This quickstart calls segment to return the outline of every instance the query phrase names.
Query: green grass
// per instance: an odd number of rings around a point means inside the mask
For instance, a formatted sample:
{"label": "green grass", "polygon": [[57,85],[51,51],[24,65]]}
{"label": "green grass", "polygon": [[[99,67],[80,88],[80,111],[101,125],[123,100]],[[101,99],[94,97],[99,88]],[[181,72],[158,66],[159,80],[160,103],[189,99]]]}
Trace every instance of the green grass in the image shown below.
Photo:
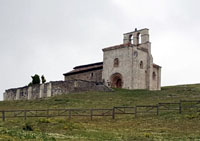
{"label": "green grass", "polygon": [[[92,121],[88,118],[73,118],[71,121],[63,117],[57,118],[28,118],[25,122],[23,118],[13,119],[9,119],[4,122],[0,121],[0,140],[45,140],[49,141],[60,140],[86,141],[90,140],[98,141],[109,140],[118,141],[125,140],[125,141],[140,140],[200,140],[200,113],[186,113],[182,114],[170,113],[164,113],[159,116],[153,116],[155,115],[134,117],[133,115],[116,115],[116,119],[112,121],[111,117],[95,117]],[[179,102],[179,100],[200,100],[200,84],[195,84],[191,85],[187,85],[163,87],[161,91],[131,90],[117,89],[113,92],[92,92],[72,94],[62,95],[46,99],[42,99],[27,101],[4,101],[0,102],[0,110],[19,109],[36,109],[59,108],[111,108],[114,106],[120,106],[151,105],[161,102]]]}

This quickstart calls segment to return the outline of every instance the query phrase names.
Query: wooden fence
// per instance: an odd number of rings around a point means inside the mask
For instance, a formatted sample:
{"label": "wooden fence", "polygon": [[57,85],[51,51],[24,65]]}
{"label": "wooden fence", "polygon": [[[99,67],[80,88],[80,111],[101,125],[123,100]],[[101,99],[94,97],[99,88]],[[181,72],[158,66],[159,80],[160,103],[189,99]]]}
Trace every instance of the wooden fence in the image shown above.
{"label": "wooden fence", "polygon": [[194,112],[200,112],[200,100],[192,100],[188,101],[184,100],[179,101],[181,102],[175,103],[159,103],[156,105],[137,105],[133,107],[129,107],[125,106],[121,107],[114,107],[111,109],[53,109],[33,110],[0,110],[0,118],[4,121],[9,118],[24,118],[24,120],[31,117],[33,118],[42,117],[48,118],[53,117],[65,117],[69,119],[73,117],[88,117],[92,120],[93,118],[99,116],[97,117],[104,116],[102,117],[109,116],[113,118],[114,120],[116,115],[125,115],[130,114],[128,115],[133,115],[136,117],[142,115],[158,115],[162,113],[169,112],[173,112],[181,114],[183,113]]}

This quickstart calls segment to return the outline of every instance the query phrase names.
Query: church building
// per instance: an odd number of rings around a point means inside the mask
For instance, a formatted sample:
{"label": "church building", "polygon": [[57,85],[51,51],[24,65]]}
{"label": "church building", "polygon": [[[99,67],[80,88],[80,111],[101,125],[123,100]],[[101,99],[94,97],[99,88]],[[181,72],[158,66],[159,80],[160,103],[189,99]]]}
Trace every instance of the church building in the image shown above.
{"label": "church building", "polygon": [[76,66],[73,70],[64,74],[65,81],[70,80],[80,80],[91,81],[103,84],[109,87],[117,88],[134,89],[160,90],[161,86],[161,67],[153,63],[153,58],[151,52],[151,43],[149,40],[149,30],[145,28],[140,30],[135,29],[135,31],[124,34],[123,43],[119,45],[108,47],[103,49],[103,62],[99,62],[80,66]]}

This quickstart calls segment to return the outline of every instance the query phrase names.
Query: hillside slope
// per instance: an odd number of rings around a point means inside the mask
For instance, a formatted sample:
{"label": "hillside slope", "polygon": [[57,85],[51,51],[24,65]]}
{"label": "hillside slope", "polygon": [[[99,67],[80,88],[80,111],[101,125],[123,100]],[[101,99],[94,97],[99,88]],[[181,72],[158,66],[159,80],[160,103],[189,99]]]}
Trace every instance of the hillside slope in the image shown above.
{"label": "hillside slope", "polygon": [[161,91],[134,90],[117,89],[116,88],[114,92],[89,92],[73,94],[62,95],[45,99],[32,100],[28,101],[27,100],[23,101],[4,101],[0,102],[0,108],[1,110],[6,109],[35,109],[58,108],[111,108],[114,106],[133,106],[139,104],[156,104],[159,102],[177,102],[180,100],[196,99],[200,98],[200,84],[194,84],[192,85],[183,85],[177,86],[163,87]]}
{"label": "hillside slope", "polygon": [[[0,121],[0,140],[160,140],[164,139],[173,140],[181,140],[200,139],[200,118],[199,113],[181,114],[171,114],[169,113],[158,116],[144,116],[135,118],[133,115],[117,117],[114,121],[109,117],[96,118],[91,121],[87,118],[75,118],[71,120],[68,120],[62,117],[60,118],[33,118],[25,121],[22,119],[10,119],[5,122]],[[46,99],[42,99],[27,101],[4,101],[0,102],[0,110],[23,109],[45,109],[52,108],[50,109],[63,108],[111,108],[114,106],[124,106],[147,105],[152,105],[161,102],[177,102],[180,100],[200,100],[200,84],[194,84],[192,85],[187,85],[163,87],[161,91],[131,90],[117,89],[113,92],[92,92],[72,94],[62,95]]]}

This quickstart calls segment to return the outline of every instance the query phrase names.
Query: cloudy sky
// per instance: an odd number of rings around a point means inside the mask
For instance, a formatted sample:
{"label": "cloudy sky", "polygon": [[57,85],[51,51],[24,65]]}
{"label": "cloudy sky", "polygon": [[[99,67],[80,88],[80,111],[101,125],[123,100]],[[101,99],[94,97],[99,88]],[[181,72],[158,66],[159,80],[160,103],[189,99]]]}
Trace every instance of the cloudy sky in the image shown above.
{"label": "cloudy sky", "polygon": [[199,59],[200,61],[200,13],[200,0],[107,0],[0,0],[0,100],[2,100],[5,89],[27,85],[31,80],[31,76],[35,74],[44,75],[48,81],[63,80],[63,73],[71,70],[74,66],[79,65],[102,61],[103,57],[102,48],[114,45],[121,44],[123,40],[123,33],[132,31],[136,28],[150,28],[150,40],[152,43],[152,53],[154,58],[154,62],[162,66],[162,86],[181,84],[196,83],[200,82],[199,74],[200,70]]}

